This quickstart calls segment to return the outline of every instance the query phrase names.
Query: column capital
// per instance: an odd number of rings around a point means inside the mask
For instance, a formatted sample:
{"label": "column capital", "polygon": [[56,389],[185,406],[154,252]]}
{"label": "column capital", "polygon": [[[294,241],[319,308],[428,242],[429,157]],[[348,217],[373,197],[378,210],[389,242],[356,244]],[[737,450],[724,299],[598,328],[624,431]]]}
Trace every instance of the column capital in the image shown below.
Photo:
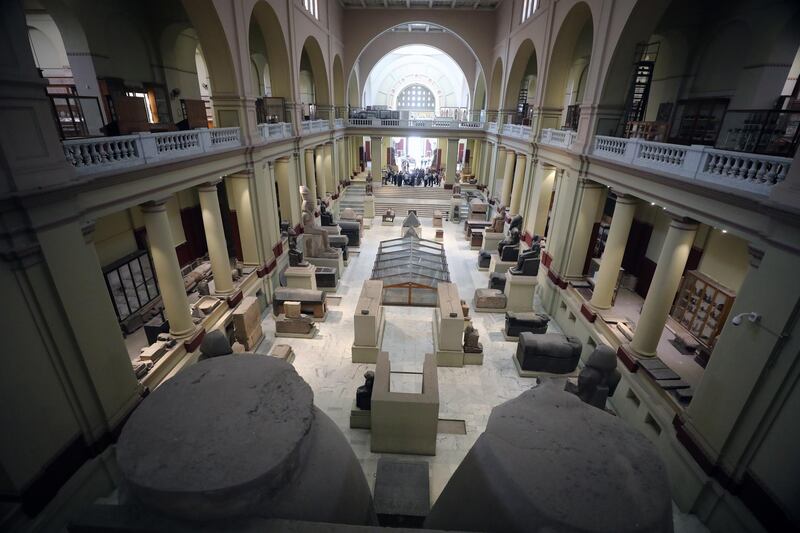
{"label": "column capital", "polygon": [[634,205],[639,202],[638,198],[630,194],[624,193],[619,193],[612,189],[611,192],[615,195],[617,203],[629,205]]}
{"label": "column capital", "polygon": [[166,204],[170,197],[166,197],[148,201],[140,205],[140,207],[143,213],[151,213],[162,212],[166,211]]}
{"label": "column capital", "polygon": [[685,217],[668,212],[668,214],[671,218],[670,227],[680,230],[688,231],[697,229],[699,223],[691,218]]}
{"label": "column capital", "polygon": [[275,163],[287,164],[289,161],[289,157],[287,156],[281,156],[283,157],[279,157],[274,160]]}
{"label": "column capital", "polygon": [[230,174],[224,177],[231,179],[250,179],[254,174],[253,170],[244,170],[242,171],[238,171],[234,173]]}
{"label": "column capital", "polygon": [[197,190],[200,192],[212,192],[216,193],[218,184],[222,182],[222,178],[210,181],[197,186]]}

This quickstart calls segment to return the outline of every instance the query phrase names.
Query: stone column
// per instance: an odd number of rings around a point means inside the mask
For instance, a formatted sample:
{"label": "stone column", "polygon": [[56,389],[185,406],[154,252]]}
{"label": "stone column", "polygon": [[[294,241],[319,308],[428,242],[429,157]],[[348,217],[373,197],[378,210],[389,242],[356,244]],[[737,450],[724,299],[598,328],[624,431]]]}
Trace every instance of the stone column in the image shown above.
{"label": "stone column", "polygon": [[533,173],[533,184],[528,212],[526,216],[525,227],[534,235],[539,235],[544,237],[550,206],[556,172],[554,168],[545,168],[540,162],[535,165]]}
{"label": "stone column", "polygon": [[295,184],[290,167],[290,161],[288,157],[283,157],[275,160],[275,176],[278,187],[279,200],[279,207],[281,218],[289,223],[293,226],[299,223],[300,219],[299,212],[300,207],[299,202],[299,187]]}
{"label": "stone column", "polygon": [[335,193],[338,182],[334,177],[333,156],[333,144],[330,141],[323,146],[323,151],[324,157],[323,161],[326,187],[326,191],[333,193]]}
{"label": "stone column", "polygon": [[315,173],[317,189],[317,198],[323,199],[327,193],[327,187],[325,178],[324,165],[323,161],[324,159],[324,150],[322,145],[315,147]]}
{"label": "stone column", "polygon": [[231,175],[226,178],[230,183],[230,197],[234,204],[240,240],[242,248],[243,262],[249,264],[257,264],[261,262],[257,244],[256,227],[251,189],[252,172]]}
{"label": "stone column", "polygon": [[348,166],[347,161],[348,155],[348,151],[346,148],[346,143],[344,137],[338,141],[338,148],[339,170],[340,178],[348,180],[350,179],[350,174],[348,171]]}
{"label": "stone column", "polygon": [[491,194],[496,197],[501,198],[501,194],[497,190],[497,182],[503,179],[507,157],[506,156],[506,147],[498,146],[496,151],[494,171],[492,181],[490,185]]}
{"label": "stone column", "polygon": [[314,153],[313,149],[307,149],[304,151],[305,169],[305,176],[306,184],[311,194],[312,198],[316,198],[318,196],[317,191],[317,180],[315,172]]}
{"label": "stone column", "polygon": [[664,328],[668,314],[678,288],[697,230],[697,223],[687,219],[675,219],[671,222],[659,256],[656,269],[630,345],[631,349],[641,356],[655,356],[658,344]]}
{"label": "stone column", "polygon": [[231,266],[226,239],[224,232],[218,198],[217,182],[203,185],[198,188],[198,192],[210,260],[214,280],[215,294],[226,295],[233,293],[234,289],[231,273]]}
{"label": "stone column", "polygon": [[511,192],[515,167],[516,153],[510,150],[507,150],[506,155],[506,162],[504,166],[503,182],[502,186],[501,201],[502,204],[510,208],[511,198]]}
{"label": "stone column", "polygon": [[457,160],[459,139],[447,139],[447,153],[445,167],[446,165],[445,183],[456,183]]}
{"label": "stone column", "polygon": [[595,285],[590,304],[597,309],[609,309],[611,305],[628,237],[636,209],[637,202],[634,197],[617,194],[617,197],[610,229],[595,281]]}
{"label": "stone column", "polygon": [[520,207],[524,185],[524,178],[526,167],[526,156],[523,154],[517,154],[516,158],[514,175],[511,190],[510,213],[512,216],[520,213]]}
{"label": "stone column", "polygon": [[382,163],[382,148],[381,144],[382,138],[380,137],[372,136],[370,139],[371,163],[371,167],[372,169],[371,174],[374,182],[380,182],[382,174],[381,175]]}
{"label": "stone column", "polygon": [[172,335],[178,338],[189,337],[195,328],[191,318],[189,304],[184,285],[166,210],[166,199],[156,202],[149,202],[141,207],[146,228],[148,241],[159,288]]}

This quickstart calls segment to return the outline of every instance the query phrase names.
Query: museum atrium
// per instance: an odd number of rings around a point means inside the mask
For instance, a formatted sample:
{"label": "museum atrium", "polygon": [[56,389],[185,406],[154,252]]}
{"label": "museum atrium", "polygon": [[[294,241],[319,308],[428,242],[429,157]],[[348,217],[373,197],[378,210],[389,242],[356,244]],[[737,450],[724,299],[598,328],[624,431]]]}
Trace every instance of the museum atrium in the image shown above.
{"label": "museum atrium", "polygon": [[782,0],[5,0],[0,3],[0,286],[6,298],[0,400],[0,531],[372,531],[381,530],[666,533],[800,532],[800,69],[800,1]]}

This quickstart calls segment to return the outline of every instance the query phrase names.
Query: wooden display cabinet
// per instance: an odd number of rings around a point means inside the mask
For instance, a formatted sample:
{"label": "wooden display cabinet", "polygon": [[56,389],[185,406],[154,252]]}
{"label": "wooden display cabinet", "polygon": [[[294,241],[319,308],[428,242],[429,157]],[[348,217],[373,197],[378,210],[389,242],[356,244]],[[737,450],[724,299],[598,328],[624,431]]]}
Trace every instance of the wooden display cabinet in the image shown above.
{"label": "wooden display cabinet", "polygon": [[702,345],[710,351],[713,347],[725,323],[736,296],[735,291],[731,290],[709,277],[697,271],[693,270],[686,273],[677,298],[671,312],[671,316],[682,326],[688,330],[698,341]]}

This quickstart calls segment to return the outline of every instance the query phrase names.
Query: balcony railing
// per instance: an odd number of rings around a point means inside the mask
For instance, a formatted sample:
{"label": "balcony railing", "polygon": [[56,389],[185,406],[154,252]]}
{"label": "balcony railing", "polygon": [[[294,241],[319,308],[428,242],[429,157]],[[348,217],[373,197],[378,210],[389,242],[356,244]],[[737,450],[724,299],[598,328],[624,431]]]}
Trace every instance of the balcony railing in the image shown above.
{"label": "balcony railing", "polygon": [[320,119],[316,120],[309,120],[301,122],[301,132],[305,134],[309,133],[326,131],[330,129],[330,122],[325,119]]}
{"label": "balcony railing", "polygon": [[445,128],[454,129],[483,130],[485,127],[485,123],[476,121],[460,121],[450,118],[418,119],[391,119],[369,118],[348,118],[347,125],[351,127],[365,127],[412,128]]}
{"label": "balcony railing", "polygon": [[547,145],[565,148],[569,148],[572,144],[576,136],[576,132],[569,130],[561,130],[548,128],[542,130],[540,137],[540,143]]}
{"label": "balcony railing", "polygon": [[66,160],[82,174],[137,166],[241,146],[240,129],[236,127],[226,128],[202,129],[184,131],[153,133],[141,133],[121,136],[63,140],[62,144]]}
{"label": "balcony railing", "polygon": [[511,124],[504,124],[501,132],[505,135],[522,139],[530,139],[531,135],[531,127],[527,126]]}
{"label": "balcony railing", "polygon": [[335,121],[335,128],[337,129],[344,128],[345,126],[345,119],[343,118],[336,118]]}
{"label": "balcony railing", "polygon": [[266,141],[271,141],[288,138],[292,137],[292,123],[280,122],[282,123],[262,123],[257,125],[259,136]]}
{"label": "balcony railing", "polygon": [[640,168],[650,169],[691,179],[722,185],[752,192],[763,195],[768,195],[771,187],[785,179],[791,164],[791,159],[787,158],[721,150],[701,145],[686,146],[635,139],[595,136],[593,155],[606,159],[617,161]]}

